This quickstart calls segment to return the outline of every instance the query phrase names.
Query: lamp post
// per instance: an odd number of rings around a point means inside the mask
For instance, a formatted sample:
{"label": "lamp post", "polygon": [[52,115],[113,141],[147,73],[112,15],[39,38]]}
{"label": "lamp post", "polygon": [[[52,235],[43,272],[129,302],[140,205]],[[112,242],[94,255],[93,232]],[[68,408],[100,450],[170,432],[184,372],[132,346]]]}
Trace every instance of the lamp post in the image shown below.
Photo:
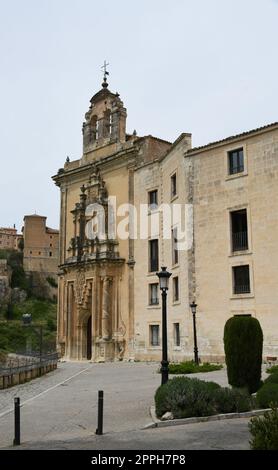
{"label": "lamp post", "polygon": [[[32,326],[35,332],[39,334],[39,350],[40,363],[41,365],[42,355],[43,335],[43,327],[41,324],[37,325],[33,325],[32,322],[32,315],[30,314],[23,314],[22,317],[23,325],[24,327],[28,327]],[[35,326],[39,328],[39,333],[35,330]]]}
{"label": "lamp post", "polygon": [[198,351],[197,342],[196,322],[196,313],[197,305],[194,300],[190,305],[193,317],[193,325],[194,343],[194,361],[197,366],[199,363]]}
{"label": "lamp post", "polygon": [[156,273],[159,279],[159,283],[162,297],[162,350],[161,373],[161,385],[167,383],[168,379],[168,370],[169,372],[168,365],[169,367],[167,348],[167,292],[169,283],[169,279],[172,274],[168,272],[166,267],[161,267],[161,271]]}

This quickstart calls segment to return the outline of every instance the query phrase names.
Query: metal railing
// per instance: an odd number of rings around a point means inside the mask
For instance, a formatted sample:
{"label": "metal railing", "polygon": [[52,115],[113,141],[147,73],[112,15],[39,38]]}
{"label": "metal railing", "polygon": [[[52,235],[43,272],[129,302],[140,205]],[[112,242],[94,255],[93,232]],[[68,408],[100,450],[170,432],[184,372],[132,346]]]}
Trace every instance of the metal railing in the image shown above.
{"label": "metal railing", "polygon": [[250,293],[250,284],[243,285],[242,283],[242,285],[238,284],[240,285],[235,285],[234,288],[234,294],[241,294]]}
{"label": "metal railing", "polygon": [[58,359],[58,352],[53,352],[51,353],[45,354],[41,356],[38,354],[30,356],[20,356],[14,357],[9,359],[9,363],[1,364],[0,362],[0,376],[5,376],[15,374],[32,370],[38,367],[43,367],[48,366],[54,363],[57,363]]}
{"label": "metal railing", "polygon": [[232,248],[233,252],[237,251],[241,251],[249,249],[248,248],[248,235],[247,231],[242,231],[244,232],[236,232],[232,234]]}

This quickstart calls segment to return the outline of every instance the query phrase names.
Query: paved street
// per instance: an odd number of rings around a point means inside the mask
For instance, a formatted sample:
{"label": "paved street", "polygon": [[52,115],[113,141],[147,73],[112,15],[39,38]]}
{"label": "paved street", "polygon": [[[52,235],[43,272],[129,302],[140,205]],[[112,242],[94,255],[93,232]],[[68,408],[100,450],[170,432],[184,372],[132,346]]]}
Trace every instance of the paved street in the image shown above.
{"label": "paved street", "polygon": [[[150,363],[118,363],[96,364],[72,362],[60,363],[58,369],[29,383],[17,386],[0,392],[0,448],[10,448],[13,438],[13,413],[9,412],[13,405],[14,396],[20,396],[22,404],[21,417],[22,448],[43,449],[120,449],[216,449],[248,449],[249,436],[247,427],[248,419],[238,419],[206,423],[201,423],[157,429],[141,430],[146,425],[152,421],[148,411],[153,402],[154,393],[160,382],[160,376],[157,372],[158,364]],[[97,423],[97,390],[104,390],[104,436],[94,435]],[[226,371],[217,371],[209,374],[196,374],[200,378],[213,380],[227,386]]]}
{"label": "paved street", "polygon": [[200,423],[153,429],[106,433],[102,436],[97,436],[93,435],[86,438],[63,441],[51,440],[28,443],[19,447],[22,449],[44,449],[63,450],[67,449],[94,450],[123,450],[127,449],[142,450],[226,450],[249,450],[249,444],[248,419],[232,419],[234,420],[213,421],[209,423]]}

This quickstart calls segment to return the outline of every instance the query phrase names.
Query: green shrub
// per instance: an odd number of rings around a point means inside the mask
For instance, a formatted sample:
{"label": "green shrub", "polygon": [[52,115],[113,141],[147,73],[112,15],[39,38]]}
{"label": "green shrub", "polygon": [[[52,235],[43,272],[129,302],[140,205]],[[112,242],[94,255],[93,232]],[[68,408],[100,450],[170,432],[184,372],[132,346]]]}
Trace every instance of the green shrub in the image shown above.
{"label": "green shrub", "polygon": [[27,332],[26,331],[19,322],[11,321],[6,322],[0,322],[0,350],[11,352],[15,352],[18,350],[24,350],[26,343],[26,336]]}
{"label": "green shrub", "polygon": [[169,380],[165,385],[162,385],[156,390],[155,397],[156,415],[159,417],[164,416],[162,415],[168,411],[171,411],[170,405],[167,400],[169,393],[169,388],[171,393],[171,388],[168,384],[172,382],[172,380]]}
{"label": "green shrub", "polygon": [[215,406],[218,413],[225,413],[242,412],[249,411],[252,407],[252,401],[250,395],[245,392],[241,390],[226,388],[219,388],[213,392],[213,396],[215,401]]}
{"label": "green shrub", "polygon": [[173,363],[169,364],[169,373],[172,374],[187,374],[203,372],[209,372],[218,370],[222,369],[223,366],[219,364],[214,364],[206,363],[198,365],[197,365],[192,361],[186,361],[188,362],[177,363]]}
{"label": "green shrub", "polygon": [[269,368],[266,369],[266,372],[270,374],[276,373],[277,372],[278,374],[278,365],[274,365],[276,366],[273,366]]}
{"label": "green shrub", "polygon": [[265,384],[267,383],[271,383],[278,384],[278,372],[271,374],[267,379],[266,378],[264,382]]}
{"label": "green shrub", "polygon": [[47,321],[47,327],[49,331],[52,331],[50,332],[56,331],[56,323],[54,319],[50,318]]}
{"label": "green shrub", "polygon": [[273,402],[274,406],[278,406],[278,384],[274,383],[265,383],[258,391],[256,395],[256,399],[258,404],[261,408],[269,408]]}
{"label": "green shrub", "polygon": [[2,350],[0,350],[0,364],[5,364],[7,355],[6,351]]}
{"label": "green shrub", "polygon": [[243,316],[235,316],[231,318],[226,322],[224,332],[224,342],[228,379],[230,385],[237,388],[247,388],[250,394],[256,392],[260,386],[261,376],[262,351],[263,341],[263,334],[258,320],[250,316],[241,315]]}
{"label": "green shrub", "polygon": [[249,429],[252,436],[250,443],[251,449],[256,450],[278,450],[278,409],[273,407],[271,411],[264,413],[263,417],[256,417],[252,418],[249,424]]}
{"label": "green shrub", "polygon": [[12,250],[8,249],[0,249],[0,259],[4,259],[8,260],[8,259],[12,252]]}
{"label": "green shrub", "polygon": [[203,381],[201,382],[205,382],[206,386],[206,387],[209,391],[213,393],[216,390],[221,389],[221,387],[218,383],[211,381]]}
{"label": "green shrub", "polygon": [[215,410],[213,398],[213,391],[219,387],[218,384],[207,383],[198,379],[190,379],[186,377],[178,377],[170,380],[164,385],[158,388],[155,395],[156,413],[159,418],[166,412],[170,410],[173,414],[174,418],[185,418],[195,416],[208,416],[214,414]]}

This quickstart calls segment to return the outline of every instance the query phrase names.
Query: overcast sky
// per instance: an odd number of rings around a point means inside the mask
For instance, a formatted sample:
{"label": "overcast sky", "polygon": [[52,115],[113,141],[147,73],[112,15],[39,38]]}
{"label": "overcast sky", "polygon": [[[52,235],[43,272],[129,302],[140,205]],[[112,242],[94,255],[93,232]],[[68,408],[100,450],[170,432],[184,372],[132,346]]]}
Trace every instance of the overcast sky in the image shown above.
{"label": "overcast sky", "polygon": [[1,60],[0,91],[1,199],[0,226],[10,226],[14,223],[21,230],[23,215],[36,212],[48,216],[48,226],[58,227],[59,213],[59,191],[50,178],[63,165],[67,155],[72,159],[80,158],[82,147],[82,123],[92,95],[100,89],[102,80],[101,66],[105,59],[110,63],[109,89],[120,93],[128,112],[127,131],[132,132],[135,128],[139,135],[151,134],[173,142],[181,132],[192,132],[194,146],[203,144],[273,122],[278,121],[278,59],[278,0],[42,0],[0,0],[0,56]]}

